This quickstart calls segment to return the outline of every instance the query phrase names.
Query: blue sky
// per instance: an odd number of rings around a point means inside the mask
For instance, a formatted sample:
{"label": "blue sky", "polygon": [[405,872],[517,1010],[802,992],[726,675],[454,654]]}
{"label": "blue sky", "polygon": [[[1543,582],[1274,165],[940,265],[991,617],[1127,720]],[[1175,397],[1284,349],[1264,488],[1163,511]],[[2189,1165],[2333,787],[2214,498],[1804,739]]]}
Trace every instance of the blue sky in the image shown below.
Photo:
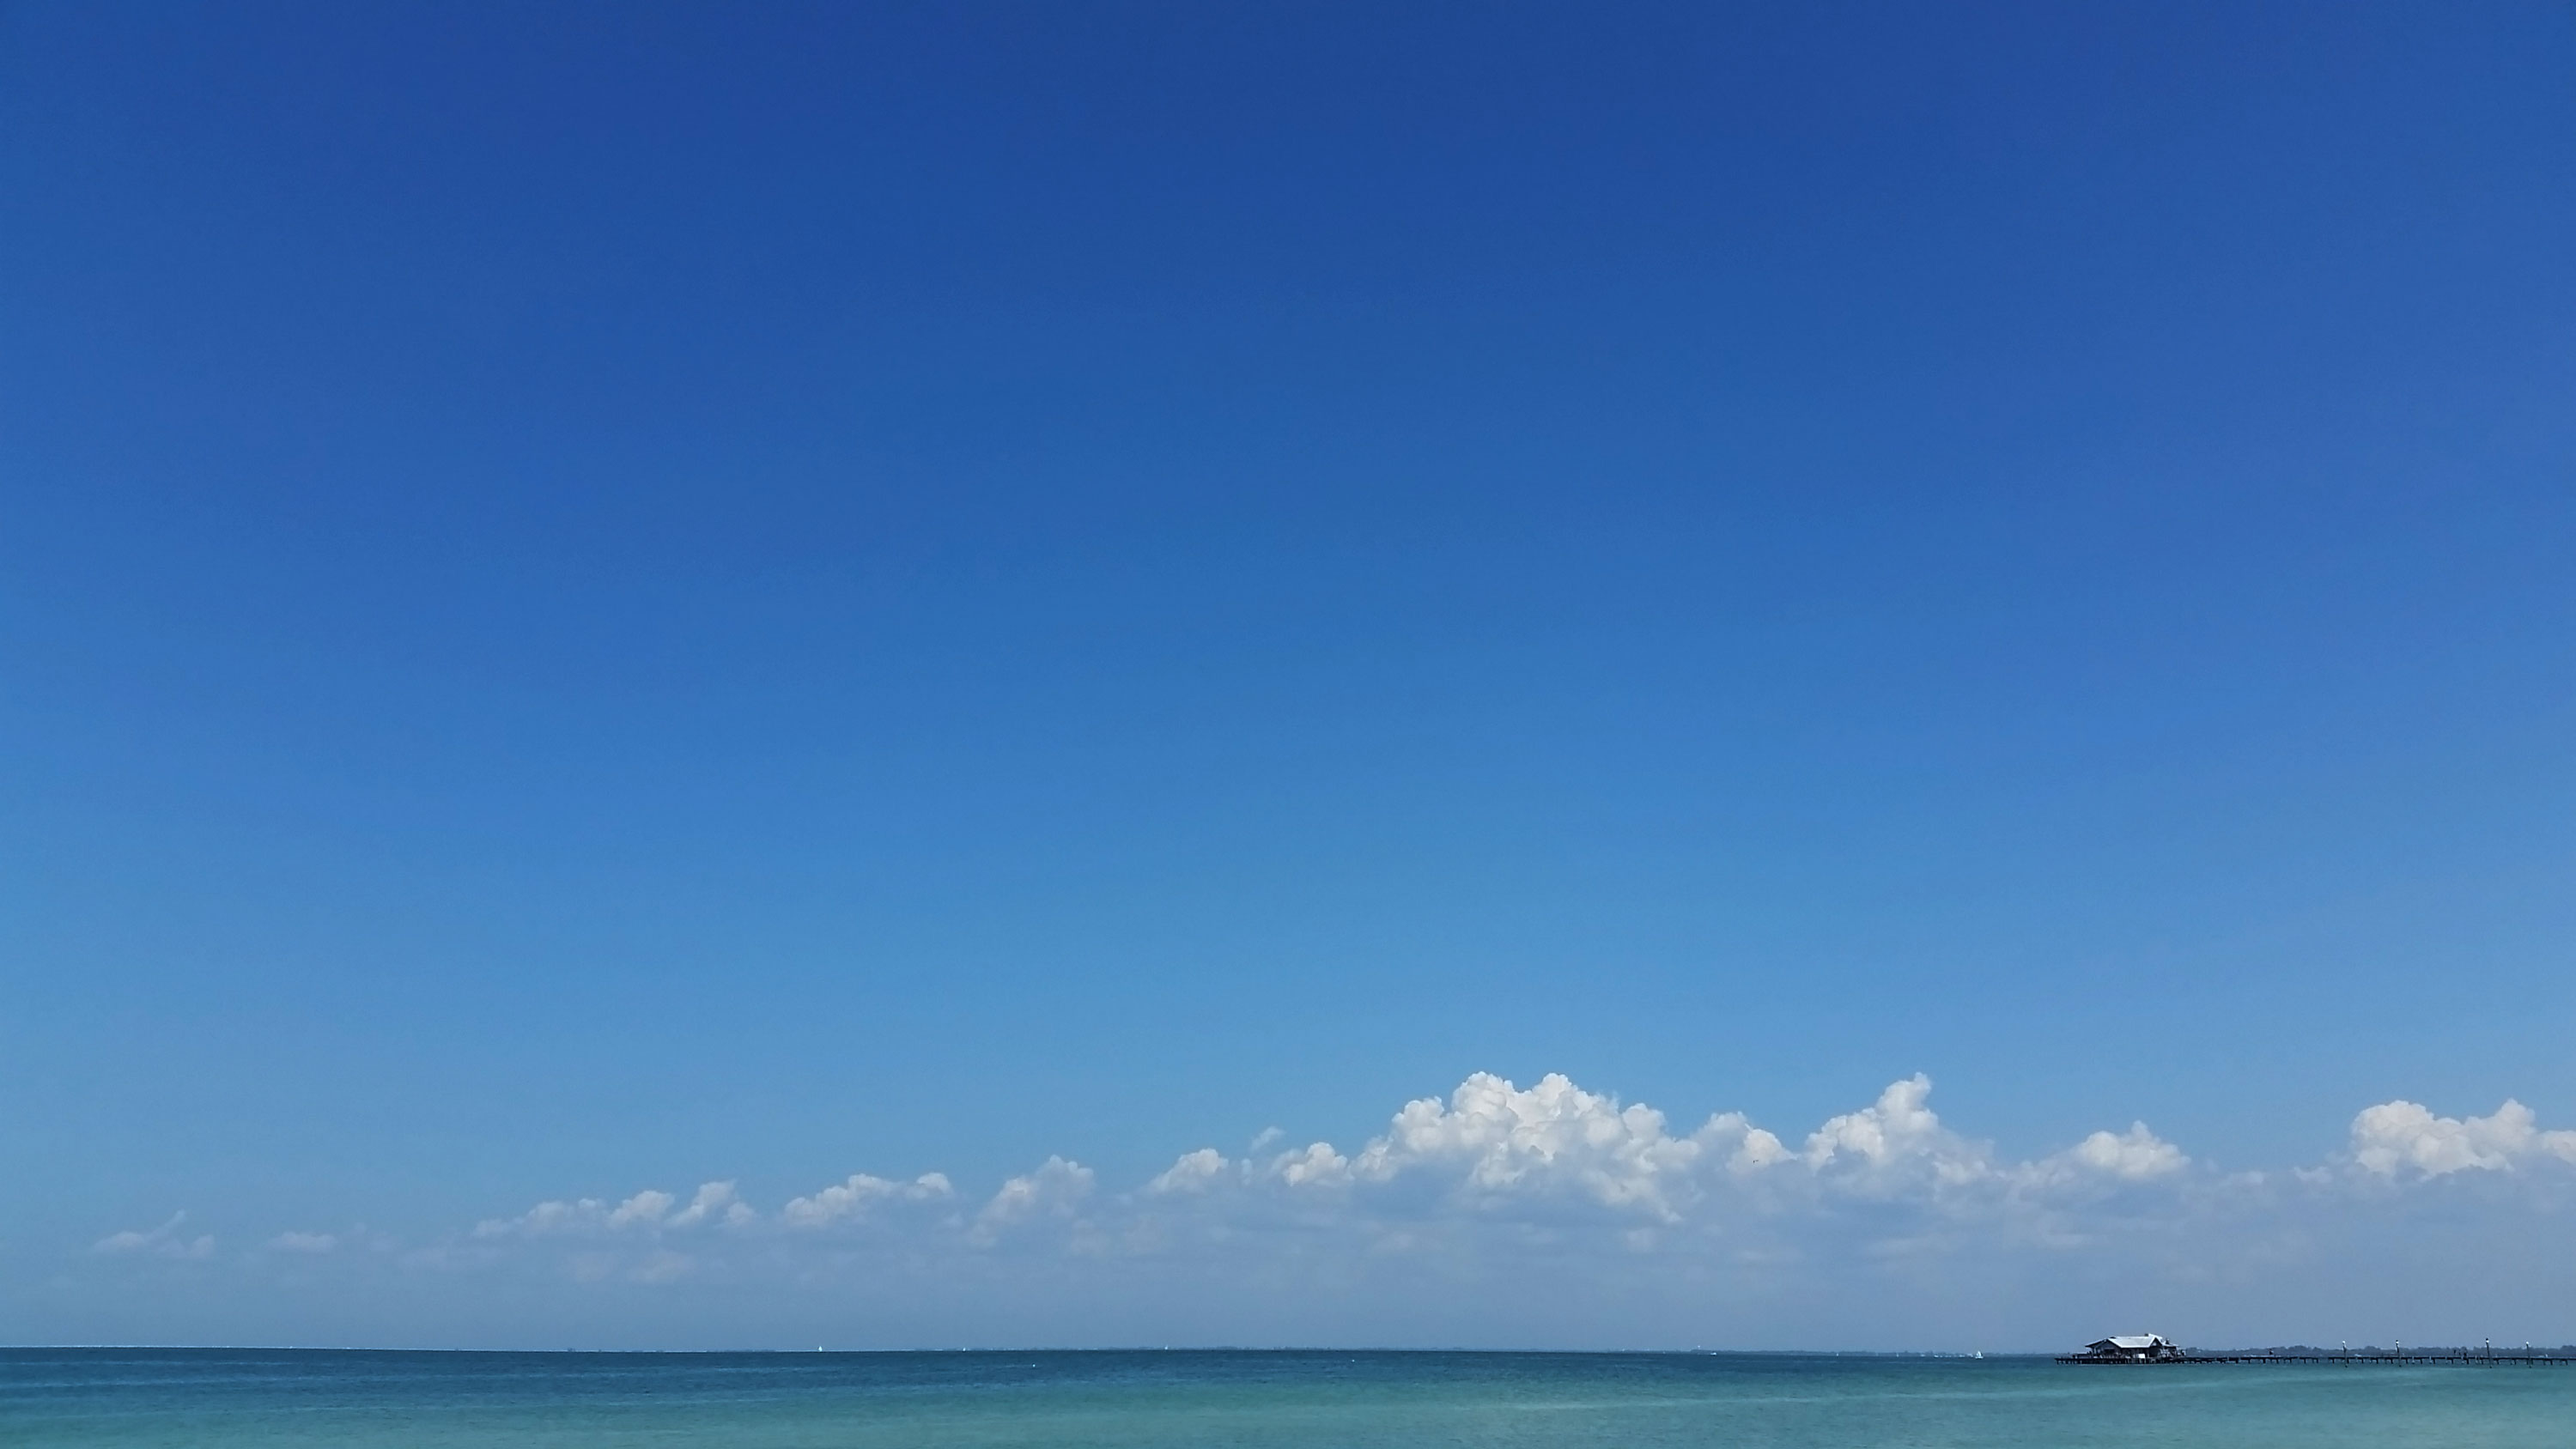
{"label": "blue sky", "polygon": [[[2556,7],[554,7],[20,4],[0,16],[0,1157],[26,1187],[0,1216],[0,1339],[654,1342],[1174,1339],[1863,1341],[1901,1300],[1926,1328],[2045,1345],[2148,1303],[2244,1334],[2326,1335],[2348,1317],[2576,1336],[2508,1266],[2473,1316],[2436,1293],[2496,1245],[2545,1242],[2576,1098],[2570,1055],[2576,498],[2576,24]],[[1454,1151],[1355,1185],[1330,1224],[1229,1206],[1245,1257],[1174,1268],[1146,1184],[1203,1146],[1243,1192],[1288,1192],[1274,1154],[1320,1139],[1354,1163],[1400,1108],[1483,1072],[1658,1107],[1677,1142],[1726,1111],[1776,1133],[1805,1187],[1738,1201],[1700,1158],[1650,1202],[1578,1173],[1541,1254]],[[1983,1224],[1944,1262],[2038,1285],[1962,1320],[1857,1268],[1939,1236],[1845,1212],[1807,1134],[1925,1072],[1944,1134],[1854,1201]],[[1261,1273],[1390,1250],[1377,1190],[1455,1171],[1452,1287],[1265,1317]],[[852,1248],[829,1292],[785,1274],[786,1205],[850,1177],[940,1180],[917,1284]],[[2064,1152],[2140,1119],[2190,1165],[2117,1180],[2137,1221],[2195,1230],[2238,1267],[2064,1245]],[[671,1213],[562,1222],[588,1249],[476,1224],[733,1182],[759,1251],[635,1247]],[[1659,1299],[1653,1232],[1776,1230],[1781,1277]],[[2319,1248],[2311,1301],[2252,1268],[2283,1235],[2377,1252],[2435,1207],[2463,1226],[2370,1290]],[[989,1204],[1053,1156],[1094,1176],[1041,1218],[1070,1237],[1009,1252]],[[2356,1112],[2426,1103],[2432,1155],[2367,1166]]]}

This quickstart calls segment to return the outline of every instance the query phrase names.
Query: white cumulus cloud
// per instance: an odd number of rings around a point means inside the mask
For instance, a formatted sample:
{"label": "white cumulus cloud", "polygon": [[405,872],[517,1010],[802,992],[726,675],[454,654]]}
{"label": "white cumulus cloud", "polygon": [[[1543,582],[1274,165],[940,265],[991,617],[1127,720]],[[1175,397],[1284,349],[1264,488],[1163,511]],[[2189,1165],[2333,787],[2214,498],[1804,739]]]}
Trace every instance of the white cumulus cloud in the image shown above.
{"label": "white cumulus cloud", "polygon": [[1094,1190],[1096,1175],[1092,1169],[1059,1156],[1052,1156],[1030,1173],[1008,1179],[977,1216],[977,1228],[988,1240],[993,1230],[1044,1215],[1066,1217]]}
{"label": "white cumulus cloud", "polygon": [[1889,1085],[1870,1107],[1831,1118],[1808,1137],[1800,1159],[1820,1173],[1832,1168],[1880,1179],[1928,1177],[1938,1184],[1962,1184],[1986,1177],[1994,1170],[1989,1150],[1950,1131],[1927,1105],[1932,1084],[1927,1076],[1919,1073]]}
{"label": "white cumulus cloud", "polygon": [[1348,1184],[1352,1179],[1351,1162],[1328,1143],[1317,1141],[1304,1148],[1281,1152],[1272,1159],[1266,1169],[1270,1176],[1291,1187],[1328,1187]]}
{"label": "white cumulus cloud", "polygon": [[1204,1192],[1212,1185],[1224,1179],[1232,1165],[1224,1155],[1212,1148],[1202,1148],[1184,1154],[1169,1168],[1148,1182],[1144,1190],[1151,1195]]}
{"label": "white cumulus cloud", "polygon": [[2362,1110],[2351,1123],[2352,1158],[2364,1170],[2387,1178],[2407,1173],[2429,1178],[2467,1170],[2508,1170],[2530,1160],[2547,1159],[2576,1163],[2576,1130],[2537,1130],[2532,1110],[2509,1098],[2489,1117],[2441,1118],[2421,1104],[2398,1099]]}
{"label": "white cumulus cloud", "polygon": [[666,1227],[683,1230],[714,1222],[736,1227],[749,1222],[757,1216],[751,1208],[740,1200],[733,1181],[705,1182],[697,1190],[688,1206],[667,1220]]}
{"label": "white cumulus cloud", "polygon": [[671,1193],[648,1189],[634,1195],[609,1213],[606,1222],[610,1229],[658,1226],[676,1201]]}
{"label": "white cumulus cloud", "polygon": [[[1549,1074],[1527,1090],[1491,1073],[1476,1073],[1458,1087],[1445,1105],[1437,1098],[1417,1099],[1397,1112],[1388,1132],[1365,1146],[1349,1167],[1361,1181],[1384,1182],[1411,1172],[1447,1175],[1460,1193],[1487,1203],[1532,1194],[1572,1194],[1611,1207],[1635,1208],[1657,1216],[1671,1216],[1678,1187],[1713,1145],[1742,1146],[1741,1118],[1716,1118],[1701,1133],[1679,1138],[1667,1132],[1664,1114],[1643,1105],[1621,1106],[1615,1098],[1585,1091],[1561,1074]],[[1319,1143],[1305,1154],[1311,1163],[1318,1159]]]}
{"label": "white cumulus cloud", "polygon": [[2192,1159],[2177,1146],[2156,1136],[2143,1121],[2133,1123],[2126,1133],[2097,1130],[2068,1150],[2037,1164],[2039,1178],[2058,1181],[2088,1176],[2130,1183],[2150,1182],[2188,1170]]}
{"label": "white cumulus cloud", "polygon": [[[2040,1163],[1998,1164],[1990,1147],[1952,1132],[1927,1105],[1932,1083],[1920,1073],[1892,1083],[1868,1106],[1829,1118],[1795,1150],[1738,1112],[1718,1112],[1689,1133],[1675,1133],[1662,1111],[1583,1089],[1562,1074],[1548,1074],[1527,1089],[1491,1073],[1476,1073],[1446,1098],[1417,1098],[1395,1113],[1387,1130],[1348,1156],[1320,1141],[1245,1166],[1246,1181],[1294,1193],[1320,1188],[1352,1189],[1348,1212],[1365,1216],[1378,1194],[1427,1188],[1432,1198],[1491,1220],[1538,1209],[1540,1203],[1574,1204],[1668,1225],[1700,1218],[1789,1211],[1795,1204],[1838,1195],[1885,1201],[1939,1200],[1951,1214],[2089,1184],[2144,1183],[2187,1171],[2191,1158],[2138,1122],[2124,1133],[2100,1131]],[[1186,1155],[1144,1186],[1146,1199],[1201,1193],[1226,1178],[1234,1164],[1211,1148]]]}
{"label": "white cumulus cloud", "polygon": [[782,1220],[791,1227],[813,1229],[864,1216],[871,1205],[882,1202],[921,1202],[953,1198],[955,1192],[947,1176],[932,1171],[907,1182],[860,1173],[808,1196],[791,1199],[781,1211]]}

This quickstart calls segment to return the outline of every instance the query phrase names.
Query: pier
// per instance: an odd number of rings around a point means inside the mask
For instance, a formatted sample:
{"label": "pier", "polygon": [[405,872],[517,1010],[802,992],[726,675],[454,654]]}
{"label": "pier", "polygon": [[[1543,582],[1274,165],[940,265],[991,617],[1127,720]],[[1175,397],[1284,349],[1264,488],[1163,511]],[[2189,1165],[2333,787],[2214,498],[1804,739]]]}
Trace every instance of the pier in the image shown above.
{"label": "pier", "polygon": [[2273,1352],[2207,1353],[2187,1350],[2155,1357],[2074,1354],[2057,1356],[2056,1361],[2065,1364],[2146,1367],[2198,1364],[2324,1364],[2358,1366],[2415,1366],[2430,1365],[2485,1366],[2576,1367],[2576,1355],[2563,1352],[2497,1352],[2481,1349],[2447,1349],[2432,1351]]}

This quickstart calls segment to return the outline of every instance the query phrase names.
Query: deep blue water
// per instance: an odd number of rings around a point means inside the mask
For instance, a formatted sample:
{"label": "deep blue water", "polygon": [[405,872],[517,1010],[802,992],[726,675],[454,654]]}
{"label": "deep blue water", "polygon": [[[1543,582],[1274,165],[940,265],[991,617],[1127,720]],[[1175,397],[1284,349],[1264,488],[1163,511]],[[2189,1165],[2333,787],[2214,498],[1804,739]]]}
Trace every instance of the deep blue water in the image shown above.
{"label": "deep blue water", "polygon": [[635,1449],[639,1446],[1059,1446],[1063,1448],[1509,1446],[1513,1449],[1655,1449],[1659,1446],[2337,1446],[2576,1446],[2576,1369],[2207,1366],[2137,1370],[2064,1366],[2042,1359],[1905,1359],[1780,1355],[1187,1352],[644,1355],[268,1351],[0,1350],[0,1444],[12,1449],[124,1446],[218,1449],[239,1445]]}

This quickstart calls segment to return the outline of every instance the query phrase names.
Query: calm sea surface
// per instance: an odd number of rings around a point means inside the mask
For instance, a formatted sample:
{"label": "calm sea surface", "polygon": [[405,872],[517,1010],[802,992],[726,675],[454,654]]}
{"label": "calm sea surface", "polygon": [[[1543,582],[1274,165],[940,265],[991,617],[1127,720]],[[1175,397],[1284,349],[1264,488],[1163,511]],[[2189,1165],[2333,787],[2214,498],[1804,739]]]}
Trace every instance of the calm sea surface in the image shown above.
{"label": "calm sea surface", "polygon": [[2035,1359],[1909,1360],[1759,1355],[1603,1355],[1272,1352],[1163,1352],[666,1355],[235,1351],[0,1351],[0,1444],[19,1449],[71,1446],[544,1446],[548,1449],[638,1449],[642,1446],[1101,1446],[1110,1449],[1180,1449],[1184,1446],[1509,1446],[1514,1449],[1681,1446],[2474,1446],[2576,1446],[2576,1369],[2215,1366],[2134,1370],[2069,1367]]}

